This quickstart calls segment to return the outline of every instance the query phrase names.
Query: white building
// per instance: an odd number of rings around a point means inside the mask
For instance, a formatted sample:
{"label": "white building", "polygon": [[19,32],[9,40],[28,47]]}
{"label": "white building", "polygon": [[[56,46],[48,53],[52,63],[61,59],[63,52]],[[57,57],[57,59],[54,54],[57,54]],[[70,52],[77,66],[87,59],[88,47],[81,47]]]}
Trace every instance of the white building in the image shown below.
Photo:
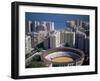
{"label": "white building", "polygon": [[28,22],[28,26],[26,30],[28,30],[28,33],[36,32],[41,31],[53,31],[54,29],[54,22],[48,21],[33,21],[29,20]]}
{"label": "white building", "polygon": [[46,23],[47,31],[53,31],[54,29],[54,22],[48,22]]}
{"label": "white building", "polygon": [[28,23],[28,33],[29,33],[33,32],[31,30],[32,25],[32,21],[29,20]]}
{"label": "white building", "polygon": [[60,32],[59,31],[55,31],[50,37],[50,48],[55,48],[60,46]]}
{"label": "white building", "polygon": [[73,47],[75,43],[75,32],[73,32],[65,31],[64,34],[64,42],[68,44],[69,46]]}
{"label": "white building", "polygon": [[31,36],[27,36],[26,34],[25,39],[25,54],[30,53],[32,49],[31,46]]}

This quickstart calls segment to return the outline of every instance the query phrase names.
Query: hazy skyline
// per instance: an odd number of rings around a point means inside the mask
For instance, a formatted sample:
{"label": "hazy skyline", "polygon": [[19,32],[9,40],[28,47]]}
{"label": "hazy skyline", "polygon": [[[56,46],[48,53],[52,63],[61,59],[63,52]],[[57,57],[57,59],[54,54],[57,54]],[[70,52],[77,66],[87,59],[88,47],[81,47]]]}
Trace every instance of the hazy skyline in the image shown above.
{"label": "hazy skyline", "polygon": [[55,29],[62,29],[66,27],[66,21],[79,19],[83,21],[89,22],[89,16],[87,15],[79,15],[65,14],[58,14],[44,13],[36,13],[30,12],[26,12],[25,15],[26,21],[30,21],[28,20],[35,21],[51,21],[55,23],[55,25],[54,23]]}

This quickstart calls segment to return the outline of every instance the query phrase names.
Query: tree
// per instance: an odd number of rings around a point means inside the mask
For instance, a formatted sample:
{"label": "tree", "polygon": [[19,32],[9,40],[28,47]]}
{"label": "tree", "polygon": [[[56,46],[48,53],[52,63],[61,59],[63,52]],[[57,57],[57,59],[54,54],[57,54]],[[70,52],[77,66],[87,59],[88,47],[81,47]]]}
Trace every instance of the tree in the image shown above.
{"label": "tree", "polygon": [[35,55],[32,59],[32,61],[38,61],[36,62],[41,61],[41,59],[40,55]]}
{"label": "tree", "polygon": [[42,48],[35,48],[34,50],[37,52],[39,52],[43,50]]}

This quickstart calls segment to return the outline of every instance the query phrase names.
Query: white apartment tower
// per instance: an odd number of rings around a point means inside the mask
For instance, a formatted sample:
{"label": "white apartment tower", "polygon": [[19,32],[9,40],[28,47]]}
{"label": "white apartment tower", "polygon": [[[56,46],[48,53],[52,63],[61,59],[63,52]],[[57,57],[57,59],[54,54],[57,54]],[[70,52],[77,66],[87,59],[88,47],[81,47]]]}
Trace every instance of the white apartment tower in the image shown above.
{"label": "white apartment tower", "polygon": [[54,22],[48,21],[33,21],[29,20],[28,23],[28,25],[26,29],[28,34],[35,32],[42,31],[54,31]]}
{"label": "white apartment tower", "polygon": [[28,33],[31,33],[32,21],[29,20],[28,23]]}
{"label": "white apartment tower", "polygon": [[60,32],[58,31],[54,32],[50,37],[50,48],[55,48],[60,46]]}
{"label": "white apartment tower", "polygon": [[27,36],[26,34],[25,41],[25,54],[30,53],[32,49],[31,46],[31,36]]}
{"label": "white apartment tower", "polygon": [[46,22],[47,31],[54,31],[54,22]]}

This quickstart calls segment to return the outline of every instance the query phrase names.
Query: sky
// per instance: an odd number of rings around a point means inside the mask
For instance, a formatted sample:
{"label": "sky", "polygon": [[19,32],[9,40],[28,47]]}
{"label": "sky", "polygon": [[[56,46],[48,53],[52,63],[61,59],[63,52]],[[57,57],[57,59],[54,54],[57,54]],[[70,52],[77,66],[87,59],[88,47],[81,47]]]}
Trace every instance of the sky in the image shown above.
{"label": "sky", "polygon": [[62,29],[66,27],[66,23],[65,22],[70,20],[74,20],[78,19],[84,21],[89,22],[89,16],[87,15],[79,15],[65,14],[58,14],[44,13],[35,13],[31,12],[27,12],[26,11],[25,16],[26,21],[30,21],[29,20],[33,21],[37,20],[35,21],[50,21],[54,22],[54,25],[55,29]]}

